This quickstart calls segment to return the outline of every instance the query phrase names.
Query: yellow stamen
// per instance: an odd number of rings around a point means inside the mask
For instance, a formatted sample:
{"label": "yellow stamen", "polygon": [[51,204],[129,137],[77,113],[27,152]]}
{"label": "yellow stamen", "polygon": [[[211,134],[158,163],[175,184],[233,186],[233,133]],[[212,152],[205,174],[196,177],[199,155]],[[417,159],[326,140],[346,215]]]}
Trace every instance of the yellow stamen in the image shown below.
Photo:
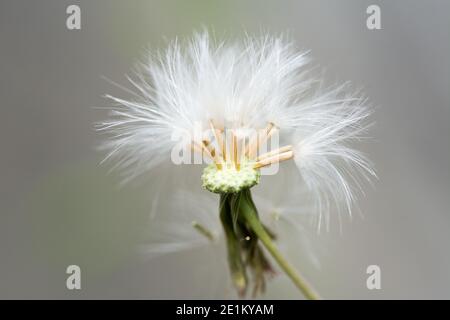
{"label": "yellow stamen", "polygon": [[286,151],[288,152],[281,153],[271,157],[267,158],[266,158],[255,163],[254,168],[257,169],[263,167],[268,166],[272,164],[287,160],[292,159],[294,155],[293,151]]}
{"label": "yellow stamen", "polygon": [[262,134],[259,134],[259,133],[252,137],[250,142],[249,143],[245,153],[246,155],[249,159],[253,159],[256,155],[259,148],[261,144],[265,143],[266,140],[273,134],[275,129],[275,125],[271,122],[270,122],[265,129]]}
{"label": "yellow stamen", "polygon": [[293,150],[291,145],[287,145],[275,150],[265,153],[261,155],[256,158],[256,161],[259,161],[266,158],[271,157],[275,155],[280,154],[289,151]]}
{"label": "yellow stamen", "polygon": [[240,166],[238,156],[238,145],[237,136],[235,135],[233,129],[231,132],[232,156],[232,161],[235,167],[238,171],[240,170]]}
{"label": "yellow stamen", "polygon": [[220,169],[222,168],[222,165],[214,148],[208,140],[204,139],[202,142],[204,149],[214,162],[217,168]]}
{"label": "yellow stamen", "polygon": [[191,147],[194,152],[197,152],[203,156],[205,155],[212,160],[214,160],[214,158],[210,152],[204,145],[194,141],[191,142]]}
{"label": "yellow stamen", "polygon": [[219,159],[221,163],[222,162],[226,161],[226,147],[223,140],[223,132],[215,127],[212,118],[209,122],[211,130],[212,130],[215,138],[216,139],[219,150],[221,150],[221,154]]}

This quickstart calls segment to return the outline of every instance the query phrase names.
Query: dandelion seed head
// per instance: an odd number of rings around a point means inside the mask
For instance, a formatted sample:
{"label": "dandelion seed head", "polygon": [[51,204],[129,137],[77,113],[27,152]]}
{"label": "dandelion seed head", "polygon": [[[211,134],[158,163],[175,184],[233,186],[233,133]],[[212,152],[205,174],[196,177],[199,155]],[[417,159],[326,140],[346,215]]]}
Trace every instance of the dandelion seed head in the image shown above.
{"label": "dandelion seed head", "polygon": [[[114,167],[120,167],[127,180],[132,179],[170,159],[170,154],[177,142],[172,139],[174,135],[195,137],[185,143],[193,148],[207,153],[220,171],[233,153],[230,144],[221,149],[218,136],[227,128],[231,128],[236,141],[250,140],[248,130],[265,130],[268,137],[275,131],[289,144],[263,155],[247,150],[232,160],[238,172],[240,162],[250,161],[255,163],[255,170],[293,159],[302,182],[308,191],[319,226],[323,224],[329,225],[332,211],[351,213],[357,195],[361,193],[363,184],[375,175],[372,165],[363,154],[351,147],[353,143],[363,139],[368,127],[370,108],[365,97],[347,83],[336,86],[326,86],[323,80],[313,75],[309,52],[298,50],[293,42],[285,37],[248,37],[243,41],[219,41],[212,39],[207,32],[195,34],[189,41],[172,41],[165,50],[148,56],[136,69],[134,76],[129,78],[135,92],[133,98],[129,99],[107,96],[114,103],[109,120],[99,124],[99,130],[109,134],[109,138],[102,146],[108,151],[107,160],[114,161]],[[205,141],[204,137],[196,138],[194,133],[196,124],[213,129],[214,136]],[[287,185],[273,185],[273,189],[287,189]]]}

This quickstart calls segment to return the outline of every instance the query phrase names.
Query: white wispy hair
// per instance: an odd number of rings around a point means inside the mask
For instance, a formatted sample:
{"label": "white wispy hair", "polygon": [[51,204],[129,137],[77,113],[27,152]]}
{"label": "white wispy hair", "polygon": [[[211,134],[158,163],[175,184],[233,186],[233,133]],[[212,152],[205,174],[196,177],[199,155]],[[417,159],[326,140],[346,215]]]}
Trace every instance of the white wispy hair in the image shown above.
{"label": "white wispy hair", "polygon": [[[142,246],[142,250],[147,257],[151,258],[171,253],[190,250],[207,246],[213,244],[215,249],[221,253],[217,257],[224,258],[225,250],[223,240],[223,231],[218,218],[213,213],[217,211],[218,204],[205,193],[198,194],[185,190],[179,190],[172,195],[168,207],[167,214],[161,215],[156,219],[151,219],[148,234],[149,238],[145,242],[147,243]],[[193,222],[198,223],[209,231],[213,238],[211,239],[196,231],[192,225]]]}
{"label": "white wispy hair", "polygon": [[350,91],[348,83],[321,93],[307,104],[301,103],[299,109],[304,111],[298,114],[296,121],[290,125],[297,130],[293,136],[295,158],[294,159],[306,185],[313,194],[314,204],[318,213],[318,229],[324,221],[327,227],[330,225],[330,210],[336,210],[339,219],[342,211],[347,211],[350,215],[358,193],[362,193],[362,185],[364,181],[371,183],[371,177],[377,177],[371,163],[364,154],[350,147],[351,143],[365,138],[364,134],[370,125],[367,121],[370,111],[367,105],[367,99]]}
{"label": "white wispy hair", "polygon": [[324,89],[323,81],[312,76],[308,52],[298,52],[293,43],[282,37],[263,36],[258,38],[247,37],[244,42],[219,42],[212,40],[207,31],[195,35],[187,42],[172,41],[166,50],[154,56],[148,55],[148,61],[139,64],[134,77],[129,79],[136,91],[134,100],[129,100],[108,96],[116,105],[111,111],[111,120],[100,124],[99,130],[111,133],[111,138],[103,145],[109,152],[107,159],[114,159],[117,166],[123,167],[127,179],[131,179],[170,159],[170,152],[177,142],[171,138],[178,134],[193,134],[194,125],[200,123],[206,128],[210,119],[225,126],[259,129],[272,122],[280,129],[281,139],[292,142],[294,153],[294,159],[305,184],[313,197],[319,229],[323,221],[329,224],[331,210],[336,209],[339,214],[343,209],[350,213],[362,180],[367,180],[375,174],[369,161],[359,152],[351,148],[349,144],[362,138],[367,126],[367,118],[370,114],[366,99],[347,84]]}

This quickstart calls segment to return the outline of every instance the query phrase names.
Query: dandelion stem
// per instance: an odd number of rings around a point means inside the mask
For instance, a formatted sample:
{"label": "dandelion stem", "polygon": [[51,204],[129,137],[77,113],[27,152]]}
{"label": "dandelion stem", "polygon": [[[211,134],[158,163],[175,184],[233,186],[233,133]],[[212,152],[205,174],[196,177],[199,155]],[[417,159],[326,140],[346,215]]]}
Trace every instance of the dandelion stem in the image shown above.
{"label": "dandelion stem", "polygon": [[228,201],[228,196],[224,194],[221,195],[219,211],[220,211],[220,218],[224,229],[228,254],[228,260],[232,278],[233,282],[239,293],[242,297],[244,295],[247,287],[247,277],[245,267],[241,256],[242,254],[239,242],[233,229],[233,225],[232,218],[230,214],[230,209]]}
{"label": "dandelion stem", "polygon": [[246,190],[244,197],[248,198],[240,202],[240,213],[242,214],[242,218],[246,220],[250,227],[255,233],[269,252],[284,271],[290,278],[298,288],[305,296],[307,298],[313,300],[317,300],[321,298],[312,287],[294,267],[290,265],[288,261],[284,258],[261,223],[257,215],[256,209],[251,198],[250,190]]}

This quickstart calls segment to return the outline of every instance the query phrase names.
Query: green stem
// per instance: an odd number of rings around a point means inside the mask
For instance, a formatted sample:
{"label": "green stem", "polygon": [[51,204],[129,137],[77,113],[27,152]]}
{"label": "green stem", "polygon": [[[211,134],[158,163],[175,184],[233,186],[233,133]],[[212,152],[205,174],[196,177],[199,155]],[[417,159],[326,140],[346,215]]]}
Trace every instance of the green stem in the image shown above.
{"label": "green stem", "polygon": [[240,212],[250,227],[256,234],[263,244],[279,265],[306,297],[307,298],[313,300],[317,300],[321,298],[316,291],[311,287],[301,274],[296,271],[282,255],[261,223],[258,217],[251,199],[250,191],[248,189],[244,196],[247,199],[243,199],[240,203]]}
{"label": "green stem", "polygon": [[230,268],[233,281],[240,295],[243,296],[245,292],[247,285],[247,279],[244,265],[241,257],[241,253],[239,241],[236,236],[235,232],[233,228],[232,218],[230,214],[230,210],[227,195],[221,195],[220,204],[220,217],[224,230],[226,241],[227,248],[228,252],[228,260]]}

